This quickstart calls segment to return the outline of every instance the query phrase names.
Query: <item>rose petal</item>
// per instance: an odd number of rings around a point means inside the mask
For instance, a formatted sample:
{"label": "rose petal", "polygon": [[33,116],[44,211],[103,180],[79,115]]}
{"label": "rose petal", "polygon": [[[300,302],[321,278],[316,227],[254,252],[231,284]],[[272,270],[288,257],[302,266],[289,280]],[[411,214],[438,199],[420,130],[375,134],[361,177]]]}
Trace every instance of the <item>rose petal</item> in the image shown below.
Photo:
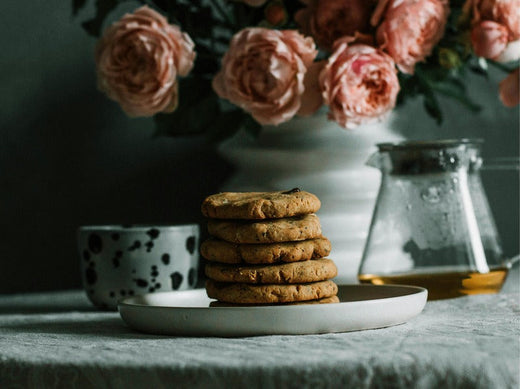
{"label": "rose petal", "polygon": [[518,68],[510,73],[505,79],[500,82],[499,87],[499,95],[500,99],[505,106],[510,108],[514,107],[520,103],[520,68]]}
{"label": "rose petal", "polygon": [[99,88],[106,93],[108,97],[118,102],[124,111],[130,116],[151,116],[159,112],[171,112],[176,108],[178,100],[178,92],[177,75],[187,75],[192,68],[195,57],[194,46],[189,36],[183,33],[177,26],[169,25],[165,17],[144,5],[131,14],[127,14],[106,29],[96,48],[95,58],[97,67],[98,81]]}
{"label": "rose petal", "polygon": [[223,57],[221,71],[213,78],[213,88],[220,97],[227,99],[251,114],[255,120],[262,124],[279,124],[289,120],[300,110],[304,89],[304,76],[317,53],[313,40],[304,37],[296,31],[282,31],[263,28],[248,28],[239,32],[233,37],[228,51]]}

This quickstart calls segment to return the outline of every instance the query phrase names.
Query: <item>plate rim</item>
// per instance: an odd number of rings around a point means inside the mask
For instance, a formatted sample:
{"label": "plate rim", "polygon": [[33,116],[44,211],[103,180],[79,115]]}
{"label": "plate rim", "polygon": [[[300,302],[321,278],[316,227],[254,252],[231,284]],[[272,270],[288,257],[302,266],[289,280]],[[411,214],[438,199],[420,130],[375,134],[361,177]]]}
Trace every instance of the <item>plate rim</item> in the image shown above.
{"label": "plate rim", "polygon": [[[361,284],[338,284],[338,288],[345,287],[377,288],[381,289],[389,287],[396,287],[411,290],[415,292],[396,296],[352,301],[340,301],[339,303],[325,304],[311,304],[277,305],[276,304],[268,305],[238,306],[217,307],[201,306],[183,306],[161,305],[130,303],[129,300],[152,295],[158,295],[175,294],[201,292],[206,288],[198,288],[180,291],[173,291],[152,293],[148,293],[141,295],[129,296],[118,301],[118,311],[120,312],[120,307],[127,308],[166,309],[210,310],[226,310],[230,309],[234,310],[241,309],[252,310],[279,309],[283,308],[288,309],[297,309],[308,308],[312,309],[317,307],[322,308],[346,304],[369,304],[376,303],[382,300],[386,300],[399,299],[408,296],[419,295],[425,293],[428,298],[428,289],[416,286],[400,284],[387,284],[383,285]],[[212,300],[217,300],[209,298]]]}
{"label": "plate rim", "polygon": [[[233,307],[211,307],[205,303],[213,299],[208,298],[203,288],[180,291],[153,293],[125,298],[118,305],[119,314],[125,323],[132,329],[149,334],[171,336],[238,337],[273,335],[303,335],[347,332],[383,328],[402,324],[415,317],[423,311],[427,301],[427,290],[420,287],[401,285],[343,284],[339,286],[359,289],[379,289],[393,287],[399,287],[390,297],[371,298],[337,303],[323,304],[280,305]],[[177,299],[182,292],[191,293],[194,302],[184,302],[184,306],[150,304],[150,301],[142,300],[140,304],[133,303],[131,299],[158,294],[177,294]],[[206,300],[202,305],[196,298],[202,298],[203,293]],[[402,306],[397,315],[392,314],[396,307]],[[309,315],[309,320],[301,320],[302,316]],[[295,320],[301,324],[294,325]]]}

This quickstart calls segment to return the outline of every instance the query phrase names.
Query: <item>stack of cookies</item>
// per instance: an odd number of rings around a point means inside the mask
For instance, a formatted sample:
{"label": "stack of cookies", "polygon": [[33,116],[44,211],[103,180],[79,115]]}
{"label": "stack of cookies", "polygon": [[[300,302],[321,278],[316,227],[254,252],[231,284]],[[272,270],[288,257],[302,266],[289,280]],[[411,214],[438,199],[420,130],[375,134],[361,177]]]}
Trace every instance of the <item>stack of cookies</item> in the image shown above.
{"label": "stack of cookies", "polygon": [[330,241],[322,236],[320,221],[315,214],[321,206],[319,199],[313,194],[296,189],[290,191],[278,192],[222,193],[210,196],[204,200],[201,209],[204,216],[208,217],[208,230],[211,237],[201,244],[201,254],[208,261],[205,267],[205,273],[207,277],[206,290],[209,297],[217,300],[212,306],[279,304],[324,303],[338,302],[336,284],[330,279],[337,275],[337,269],[332,260],[325,258],[330,252]]}

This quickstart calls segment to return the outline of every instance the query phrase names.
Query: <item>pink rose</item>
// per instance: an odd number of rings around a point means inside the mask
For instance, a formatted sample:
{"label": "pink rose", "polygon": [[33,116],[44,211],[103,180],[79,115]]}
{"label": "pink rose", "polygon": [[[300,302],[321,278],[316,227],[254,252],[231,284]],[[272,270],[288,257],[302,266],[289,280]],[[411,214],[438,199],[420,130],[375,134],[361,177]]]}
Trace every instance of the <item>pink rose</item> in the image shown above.
{"label": "pink rose", "polygon": [[195,57],[194,45],[188,34],[182,33],[178,26],[168,24],[166,18],[144,5],[133,13],[124,15],[121,19],[107,28],[96,49],[96,61],[99,87],[112,99],[118,102],[126,113],[130,116],[151,116],[160,112],[171,112],[176,109],[178,98],[178,89],[177,76],[186,76],[192,69]]}
{"label": "pink rose", "polygon": [[465,7],[470,8],[473,13],[472,19],[472,23],[476,24],[482,21],[487,20],[496,22],[507,28],[510,41],[520,39],[520,0],[467,0]]}
{"label": "pink rose", "polygon": [[[520,0],[467,0],[464,7],[466,12],[472,12],[472,43],[476,54],[483,57],[492,59],[501,62],[509,62],[520,58]],[[485,22],[487,27],[486,35],[483,32],[483,26]],[[500,38],[496,37],[499,35],[497,25],[500,25]],[[483,45],[483,41],[487,41],[488,45]],[[499,53],[499,46],[503,49]],[[489,27],[494,22],[493,28]],[[473,35],[480,38],[478,39],[474,38]]]}
{"label": "pink rose", "polygon": [[500,82],[499,89],[499,96],[503,104],[507,107],[514,107],[520,103],[520,68],[518,68],[510,73],[504,80]]}
{"label": "pink rose", "polygon": [[325,104],[330,105],[329,118],[336,121],[341,126],[347,128],[354,128],[359,125],[380,118],[395,107],[397,95],[400,89],[395,64],[391,57],[379,49],[363,44],[349,45],[349,39],[337,41],[334,51],[320,75],[320,81]]}
{"label": "pink rose", "polygon": [[[449,10],[447,4],[447,0],[392,0],[380,2],[374,14],[384,18],[377,30],[377,41],[381,46],[394,60],[400,70],[404,73],[413,74],[415,63],[422,61],[431,54],[434,47],[443,36]],[[372,22],[375,26],[379,22],[378,17],[373,17]]]}
{"label": "pink rose", "polygon": [[248,28],[239,32],[233,37],[228,51],[223,57],[221,70],[213,80],[213,88],[219,96],[232,102],[251,114],[255,120],[262,124],[278,124],[290,120],[302,108],[302,97],[305,91],[304,78],[308,67],[312,64],[317,52],[312,38],[305,38],[294,30],[275,30],[264,28]]}
{"label": "pink rose", "polygon": [[473,27],[471,33],[471,42],[476,55],[484,58],[495,59],[505,50],[508,42],[508,32],[506,27],[495,22],[486,20],[481,22]]}
{"label": "pink rose", "polygon": [[300,26],[304,34],[313,36],[319,46],[330,50],[336,40],[345,36],[354,36],[356,32],[367,33],[370,29],[370,17],[378,0],[329,0],[325,1],[315,0],[300,0],[308,6],[295,14],[295,20]]}

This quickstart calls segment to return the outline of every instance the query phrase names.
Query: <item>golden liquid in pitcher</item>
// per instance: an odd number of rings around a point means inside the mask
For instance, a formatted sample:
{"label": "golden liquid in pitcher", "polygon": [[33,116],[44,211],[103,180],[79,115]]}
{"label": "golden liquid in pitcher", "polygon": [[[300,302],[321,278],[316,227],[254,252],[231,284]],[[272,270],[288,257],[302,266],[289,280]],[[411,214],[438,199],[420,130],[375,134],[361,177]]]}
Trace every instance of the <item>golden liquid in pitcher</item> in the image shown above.
{"label": "golden liquid in pitcher", "polygon": [[394,284],[419,286],[428,289],[428,300],[433,300],[450,298],[476,294],[490,294],[499,292],[506,278],[508,272],[508,268],[491,269],[489,273],[467,272],[431,273],[424,273],[404,275],[398,275],[382,276],[367,274],[358,276],[360,283],[378,285]]}

